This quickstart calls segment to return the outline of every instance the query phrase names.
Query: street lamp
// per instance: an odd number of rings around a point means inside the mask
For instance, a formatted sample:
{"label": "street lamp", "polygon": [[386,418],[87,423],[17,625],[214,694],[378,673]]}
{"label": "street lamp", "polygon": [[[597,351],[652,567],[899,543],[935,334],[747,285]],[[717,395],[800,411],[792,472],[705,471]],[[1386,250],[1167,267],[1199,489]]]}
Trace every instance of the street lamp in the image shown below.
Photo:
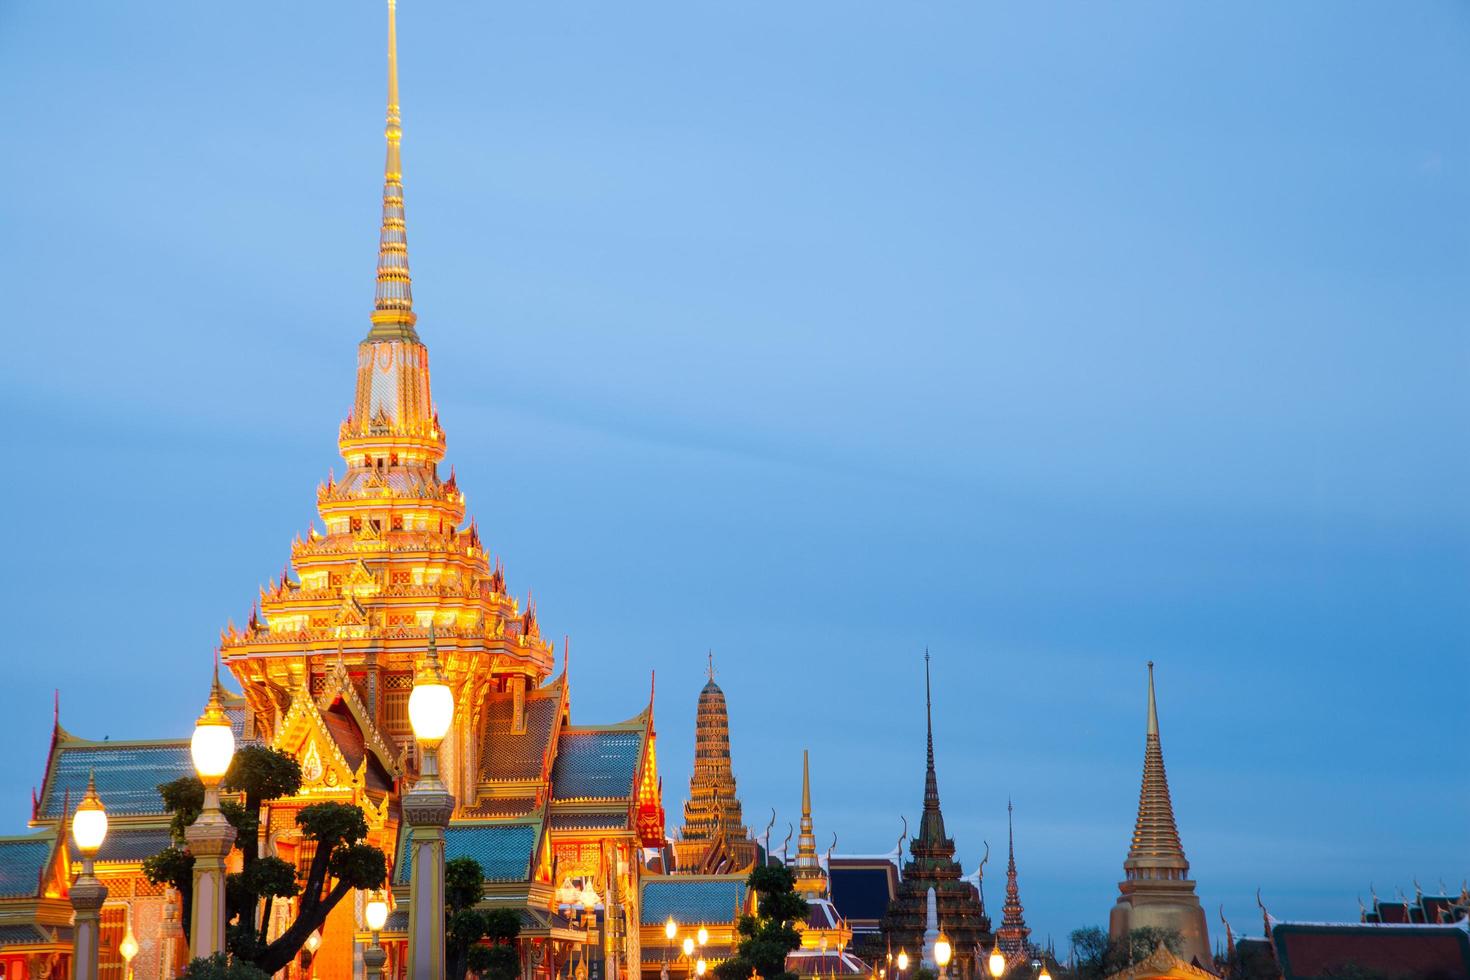
{"label": "street lamp", "polygon": [[697,961],[695,967],[695,973],[697,977],[704,977],[707,970],[707,965],[706,960],[701,956]]}
{"label": "street lamp", "polygon": [[433,626],[429,626],[427,657],[416,674],[408,705],[410,721],[421,751],[420,777],[403,799],[402,808],[411,832],[411,870],[408,960],[408,980],[437,980],[444,975],[445,953],[444,917],[444,832],[456,802],[439,777],[437,748],[450,729],[454,711],[454,697],[439,664]]}
{"label": "street lamp", "polygon": [[1004,974],[1006,967],[1006,957],[999,947],[997,939],[989,956],[988,963],[988,968],[990,973],[993,978],[999,978]]}
{"label": "street lamp", "polygon": [[229,719],[223,710],[217,663],[208,701],[196,725],[191,741],[192,760],[204,788],[203,808],[198,818],[185,831],[186,842],[194,859],[192,901],[190,925],[190,958],[206,958],[225,951],[225,859],[236,840],[236,831],[219,809],[218,786],[229,768],[235,751],[234,733]]}
{"label": "street lamp", "polygon": [[106,813],[96,791],[93,775],[89,773],[87,789],[73,816],[71,827],[73,837],[82,858],[82,871],[69,890],[74,912],[74,980],[97,980],[99,964],[100,910],[107,897],[107,889],[94,875],[94,860],[106,836],[108,822]]}
{"label": "street lamp", "polygon": [[901,949],[897,959],[897,968],[901,974],[907,970],[909,965],[909,957],[906,951]]}
{"label": "street lamp", "polygon": [[386,953],[381,946],[380,933],[386,923],[388,914],[388,905],[384,894],[380,889],[370,893],[364,908],[364,919],[371,933],[371,946],[362,954],[367,980],[380,980],[386,959]]}
{"label": "street lamp", "polygon": [[941,932],[935,942],[934,950],[935,962],[939,969],[938,977],[943,980],[947,976],[946,968],[952,957],[953,948],[945,933]]}
{"label": "street lamp", "polygon": [[316,955],[321,943],[322,939],[319,929],[313,931],[308,937],[305,943],[306,950],[304,955],[305,965],[308,969],[308,978],[315,978],[315,963]]}
{"label": "street lamp", "polygon": [[705,946],[708,942],[709,938],[709,933],[706,927],[700,926],[697,931],[697,944],[701,947]]}
{"label": "street lamp", "polygon": [[1044,960],[1042,963],[1040,972],[1037,977],[1037,980],[1052,980],[1052,978]]}
{"label": "street lamp", "polygon": [[682,945],[683,956],[687,958],[692,957],[695,947],[695,940],[691,937],[686,935],[683,940]]}

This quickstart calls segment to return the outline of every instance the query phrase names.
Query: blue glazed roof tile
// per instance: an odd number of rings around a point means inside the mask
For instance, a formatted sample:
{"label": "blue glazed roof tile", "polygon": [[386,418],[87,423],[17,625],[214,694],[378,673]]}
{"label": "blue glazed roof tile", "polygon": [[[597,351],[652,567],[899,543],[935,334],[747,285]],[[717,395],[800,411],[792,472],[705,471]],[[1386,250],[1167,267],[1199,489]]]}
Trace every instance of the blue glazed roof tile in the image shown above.
{"label": "blue glazed roof tile", "polygon": [[41,879],[54,850],[55,840],[48,836],[28,838],[0,840],[0,898],[34,897],[39,891]]}
{"label": "blue glazed roof tile", "polygon": [[727,923],[732,921],[737,903],[744,906],[746,886],[744,878],[736,877],[724,878],[670,877],[646,880],[642,890],[640,920],[643,925],[659,925],[671,917],[682,923]]}
{"label": "blue glazed roof tile", "polygon": [[558,742],[558,750],[552,774],[553,799],[628,799],[634,795],[634,781],[642,747],[642,731],[614,730],[612,731],[564,732]]}
{"label": "blue glazed roof tile", "polygon": [[550,819],[550,826],[555,830],[574,829],[609,830],[625,828],[630,820],[626,811],[620,810],[615,812],[606,812],[586,813],[582,812],[564,813],[553,813]]}
{"label": "blue glazed roof tile", "polygon": [[47,819],[60,819],[64,804],[75,805],[85,793],[89,775],[94,772],[98,793],[110,816],[163,814],[163,804],[156,786],[195,773],[187,741],[148,744],[104,743],[61,747],[49,777],[45,797],[42,801],[40,816]]}
{"label": "blue glazed roof tile", "polygon": [[[137,862],[154,855],[171,846],[174,842],[168,830],[163,828],[132,829],[128,828],[114,828],[109,830],[95,860],[99,863],[126,863]],[[69,858],[73,861],[82,860],[73,840],[68,835]]]}
{"label": "blue glazed roof tile", "polygon": [[[524,881],[529,877],[531,861],[540,833],[540,824],[532,823],[452,824],[445,831],[445,861],[463,857],[471,857],[478,861],[486,881]],[[395,884],[407,884],[411,879],[410,845],[412,830],[406,827],[400,834],[400,844],[394,871]]]}

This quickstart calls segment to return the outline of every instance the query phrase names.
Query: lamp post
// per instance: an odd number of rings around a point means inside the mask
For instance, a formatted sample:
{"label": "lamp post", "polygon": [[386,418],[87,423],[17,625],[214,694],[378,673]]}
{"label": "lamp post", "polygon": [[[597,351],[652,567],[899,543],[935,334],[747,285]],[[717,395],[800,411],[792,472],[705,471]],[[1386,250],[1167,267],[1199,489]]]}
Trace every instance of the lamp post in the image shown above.
{"label": "lamp post", "polygon": [[411,871],[408,958],[408,980],[440,980],[444,974],[445,959],[444,906],[444,833],[456,802],[438,775],[438,747],[450,728],[454,707],[453,694],[440,668],[434,634],[431,626],[426,659],[417,672],[409,700],[410,721],[422,753],[420,777],[402,802],[402,810],[411,830]]}
{"label": "lamp post", "polygon": [[988,959],[988,969],[991,976],[998,979],[1005,973],[1007,964],[1005,955],[1000,948],[997,939]]}
{"label": "lamp post", "polygon": [[233,729],[222,705],[217,664],[208,701],[196,725],[191,742],[192,759],[204,789],[204,803],[199,817],[185,831],[186,842],[194,859],[190,932],[190,958],[206,958],[225,951],[225,859],[237,838],[235,828],[229,824],[219,807],[218,785],[229,768],[235,749]]}
{"label": "lamp post", "polygon": [[938,974],[939,980],[945,980],[947,973],[947,966],[951,959],[953,951],[952,943],[942,931],[936,940],[934,950],[935,962],[939,969]]}
{"label": "lamp post", "polygon": [[371,945],[364,951],[363,958],[367,980],[381,980],[386,957],[386,953],[381,946],[380,933],[386,922],[388,914],[388,907],[383,891],[371,892],[363,910],[366,923],[371,932]]}
{"label": "lamp post", "polygon": [[664,932],[666,939],[663,962],[660,972],[661,980],[669,980],[669,966],[673,942],[677,933],[677,923],[671,915],[665,923]]}
{"label": "lamp post", "polygon": [[315,978],[315,961],[322,939],[320,930],[313,930],[306,940],[305,947],[305,966],[309,969],[308,978]]}
{"label": "lamp post", "polygon": [[1044,959],[1043,958],[1037,980],[1052,980],[1049,970]]}
{"label": "lamp post", "polygon": [[100,910],[107,897],[107,889],[94,875],[94,859],[106,836],[108,819],[96,791],[94,777],[90,774],[86,792],[73,816],[71,828],[73,837],[82,858],[82,871],[69,890],[75,920],[73,973],[75,980],[98,980]]}

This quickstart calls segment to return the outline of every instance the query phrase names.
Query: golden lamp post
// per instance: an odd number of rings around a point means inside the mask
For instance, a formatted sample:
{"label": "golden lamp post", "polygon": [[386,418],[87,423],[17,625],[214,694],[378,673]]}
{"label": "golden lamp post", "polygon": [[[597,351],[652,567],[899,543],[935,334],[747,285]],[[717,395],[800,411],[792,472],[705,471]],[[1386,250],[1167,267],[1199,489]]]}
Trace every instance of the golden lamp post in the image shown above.
{"label": "golden lamp post", "polygon": [[204,787],[204,803],[199,817],[185,831],[186,842],[194,858],[190,937],[190,958],[206,958],[226,950],[225,927],[225,860],[236,838],[235,828],[227,821],[219,807],[218,788],[222,778],[228,770],[235,751],[234,733],[221,701],[221,689],[216,665],[208,702],[196,725],[191,741],[191,754],[196,771]]}
{"label": "golden lamp post", "polygon": [[453,694],[440,667],[434,633],[430,627],[426,659],[417,672],[408,705],[410,722],[421,751],[420,777],[402,800],[402,810],[410,828],[411,868],[407,980],[442,980],[445,962],[444,897],[444,834],[456,801],[438,775],[438,747],[451,727],[454,708]]}
{"label": "golden lamp post", "polygon": [[952,957],[953,951],[952,945],[946,934],[941,932],[935,941],[934,952],[935,961],[938,968],[938,980],[945,980],[947,973],[947,967]]}
{"label": "golden lamp post", "polygon": [[107,897],[107,889],[94,874],[94,860],[106,836],[108,821],[105,810],[96,792],[94,777],[90,773],[87,789],[73,816],[71,828],[74,840],[82,858],[82,871],[69,890],[75,921],[74,931],[73,972],[75,980],[97,980],[99,965],[100,910]]}
{"label": "golden lamp post", "polygon": [[666,939],[663,961],[660,971],[660,980],[669,980],[669,968],[673,943],[677,933],[678,927],[674,918],[670,916],[665,923],[664,932]]}
{"label": "golden lamp post", "polygon": [[997,939],[988,959],[988,969],[991,976],[998,979],[1005,973],[1007,964],[1006,958],[999,946]]}
{"label": "golden lamp post", "polygon": [[366,980],[381,980],[386,959],[386,953],[381,945],[380,934],[386,922],[388,914],[388,905],[384,894],[380,889],[370,893],[364,908],[364,917],[371,934],[371,945],[363,953]]}

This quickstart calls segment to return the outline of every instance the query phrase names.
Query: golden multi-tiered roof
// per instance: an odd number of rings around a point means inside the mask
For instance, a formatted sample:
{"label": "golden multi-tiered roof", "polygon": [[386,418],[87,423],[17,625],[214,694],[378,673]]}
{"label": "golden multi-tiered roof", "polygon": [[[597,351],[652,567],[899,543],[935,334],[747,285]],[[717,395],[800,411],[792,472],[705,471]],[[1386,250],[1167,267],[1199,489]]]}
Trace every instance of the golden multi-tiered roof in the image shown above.
{"label": "golden multi-tiered roof", "polygon": [[681,839],[675,843],[676,867],[682,871],[736,870],[753,864],[757,847],[744,823],[731,762],[729,721],[724,693],[715,681],[711,654],[707,682],[700,694],[697,707],[695,759],[690,784],[690,796],[684,808],[684,822]]}
{"label": "golden multi-tiered roof", "polygon": [[[416,330],[405,222],[395,28],[390,16],[387,145],[374,305],[370,329],[358,347],[353,409],[340,426],[338,443],[347,471],[317,487],[317,506],[325,531],[314,526],[292,542],[289,570],[262,592],[244,629],[229,628],[222,634],[221,655],[243,685],[255,721],[265,735],[273,736],[290,710],[294,692],[308,671],[319,694],[326,663],[341,659],[357,678],[365,703],[382,722],[382,736],[401,745],[408,742],[407,698],[415,664],[426,650],[431,629],[436,633],[438,652],[452,685],[473,695],[458,702],[475,712],[493,676],[497,690],[512,689],[521,703],[553,670],[553,647],[541,638],[533,604],[524,608],[508,593],[502,567],[491,563],[474,522],[465,525],[466,499],[453,474],[440,478],[447,442],[432,401],[428,351]],[[446,771],[473,771],[474,765],[454,765],[454,756],[475,753],[473,741],[446,746]],[[460,800],[474,797],[474,786],[450,785]]]}

